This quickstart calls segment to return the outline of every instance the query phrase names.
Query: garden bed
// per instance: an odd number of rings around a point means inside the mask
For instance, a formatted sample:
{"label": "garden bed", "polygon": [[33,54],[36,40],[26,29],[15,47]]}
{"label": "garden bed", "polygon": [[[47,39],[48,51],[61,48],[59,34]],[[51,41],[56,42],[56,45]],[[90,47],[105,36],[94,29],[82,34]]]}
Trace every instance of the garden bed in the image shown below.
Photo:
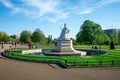
{"label": "garden bed", "polygon": [[35,62],[51,63],[60,64],[63,66],[68,68],[69,67],[94,67],[98,66],[96,67],[100,66],[98,67],[103,66],[120,66],[120,51],[118,50],[107,50],[107,53],[99,56],[93,56],[90,58],[82,58],[79,56],[42,56],[34,55],[26,54],[22,54],[22,50],[11,50],[9,51],[5,51],[5,53],[3,55],[9,58],[20,60]]}

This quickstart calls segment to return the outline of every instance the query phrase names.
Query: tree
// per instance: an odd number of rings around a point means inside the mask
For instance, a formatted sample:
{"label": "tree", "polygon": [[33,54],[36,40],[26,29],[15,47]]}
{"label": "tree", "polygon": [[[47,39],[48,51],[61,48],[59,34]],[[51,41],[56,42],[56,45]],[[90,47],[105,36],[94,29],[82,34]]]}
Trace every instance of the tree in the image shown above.
{"label": "tree", "polygon": [[109,45],[110,41],[111,41],[109,36],[106,34],[104,34],[104,43],[107,45]]}
{"label": "tree", "polygon": [[76,36],[76,38],[77,42],[82,43],[80,42],[85,43],[93,44],[94,42],[95,37],[98,35],[103,34],[103,31],[100,25],[96,23],[94,23],[94,22],[89,20],[85,20],[83,24],[81,26],[80,30]]}
{"label": "tree", "polygon": [[32,41],[35,42],[40,42],[41,38],[41,36],[39,32],[33,32],[32,37]]}
{"label": "tree", "polygon": [[71,38],[73,45],[77,45],[77,41],[73,38]]}
{"label": "tree", "polygon": [[47,43],[50,44],[52,44],[53,40],[52,42],[52,35],[49,35],[47,39]]}
{"label": "tree", "polygon": [[99,34],[101,35],[96,35],[94,40],[93,41],[94,43],[99,45],[100,47],[100,54],[101,52],[101,46],[105,41],[105,35],[103,34]]}
{"label": "tree", "polygon": [[0,33],[0,40],[1,42],[4,35],[1,31]]}
{"label": "tree", "polygon": [[46,43],[46,38],[43,33],[38,27],[36,30],[35,28],[35,30],[32,34],[32,41],[36,43],[38,42],[41,43]]}
{"label": "tree", "polygon": [[0,32],[0,41],[5,42],[13,40],[10,38],[12,37],[9,37],[6,33],[2,32]]}
{"label": "tree", "polygon": [[119,43],[118,42],[114,35],[112,34],[108,36],[110,37],[110,43],[113,42],[115,44]]}
{"label": "tree", "polygon": [[110,49],[115,49],[115,46],[113,41],[111,41],[110,44]]}
{"label": "tree", "polygon": [[24,43],[32,42],[31,41],[31,32],[27,30],[25,30],[21,32],[20,37],[20,41]]}
{"label": "tree", "polygon": [[120,45],[120,30],[118,30],[118,39],[117,39]]}

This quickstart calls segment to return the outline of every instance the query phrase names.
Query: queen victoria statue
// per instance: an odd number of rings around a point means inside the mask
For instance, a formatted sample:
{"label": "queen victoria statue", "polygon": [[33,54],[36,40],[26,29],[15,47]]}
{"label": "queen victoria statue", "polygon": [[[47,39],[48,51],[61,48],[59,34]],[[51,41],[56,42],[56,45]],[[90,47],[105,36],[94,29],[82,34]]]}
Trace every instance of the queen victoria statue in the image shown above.
{"label": "queen victoria statue", "polygon": [[60,37],[56,38],[59,40],[70,40],[69,35],[70,30],[66,27],[66,23],[65,22],[64,27],[61,32]]}

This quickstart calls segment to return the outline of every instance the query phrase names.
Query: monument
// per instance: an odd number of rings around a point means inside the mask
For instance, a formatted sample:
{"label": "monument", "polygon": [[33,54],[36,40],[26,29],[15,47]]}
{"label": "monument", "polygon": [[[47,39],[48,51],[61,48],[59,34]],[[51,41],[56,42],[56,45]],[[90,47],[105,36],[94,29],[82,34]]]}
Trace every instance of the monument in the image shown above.
{"label": "monument", "polygon": [[74,49],[72,44],[72,40],[70,40],[69,35],[70,30],[66,27],[66,23],[65,22],[64,27],[61,32],[60,37],[59,36],[56,40],[55,38],[55,46],[54,51],[63,52],[74,52]]}
{"label": "monument", "polygon": [[61,31],[60,36],[56,39],[55,40],[55,48],[53,50],[45,51],[44,54],[47,55],[56,55],[54,56],[59,55],[72,55],[85,56],[86,54],[86,52],[80,51],[75,50],[73,47],[72,41],[69,36],[69,33],[70,31],[67,27],[65,22],[64,27]]}

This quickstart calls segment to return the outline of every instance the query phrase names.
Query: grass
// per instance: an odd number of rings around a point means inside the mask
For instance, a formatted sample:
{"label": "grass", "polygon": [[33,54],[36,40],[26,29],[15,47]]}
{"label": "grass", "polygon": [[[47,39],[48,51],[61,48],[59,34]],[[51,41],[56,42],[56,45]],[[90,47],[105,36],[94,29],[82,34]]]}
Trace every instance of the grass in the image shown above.
{"label": "grass", "polygon": [[99,56],[94,56],[91,58],[82,58],[78,56],[39,56],[33,55],[35,56],[31,55],[25,54],[24,55],[20,53],[23,51],[19,50],[14,50],[16,51],[10,51],[5,54],[5,56],[9,56],[8,57],[17,59],[29,61],[42,62],[47,62],[58,63],[58,62],[63,64],[67,66],[67,67],[71,67],[75,66],[73,67],[86,66],[109,66],[113,65],[112,61],[114,60],[114,66],[120,66],[120,51],[118,50],[108,50],[106,54]]}
{"label": "grass", "polygon": [[[74,45],[74,48],[77,49],[92,49],[92,46],[96,46],[99,50],[100,46],[98,45]],[[102,49],[109,49],[110,47],[106,45],[102,45],[101,48]],[[115,45],[116,50],[117,49],[120,49],[120,45]]]}
{"label": "grass", "polygon": [[[93,56],[90,58],[82,58],[78,56],[39,56],[35,55],[21,54],[22,52],[22,50],[8,51],[9,52],[5,53],[5,56],[16,59],[24,60],[28,61],[43,62],[58,63],[62,63],[62,64],[67,66],[68,67],[75,67],[90,66],[120,66],[120,49],[119,51],[117,47],[117,50],[108,50],[108,48],[107,50],[108,46],[104,46],[106,45],[102,46],[103,50],[104,48],[105,50],[106,48],[107,53],[102,55]],[[75,45],[77,46],[73,46],[78,49],[82,47],[84,49],[91,49],[91,45]],[[44,48],[43,45],[41,45],[42,48],[47,49],[53,49],[53,46],[55,45],[44,45]]]}
{"label": "grass", "polygon": [[[115,65],[113,66],[117,65],[115,66],[120,66],[120,50],[107,50],[107,53],[103,55],[98,56],[94,56],[91,58],[86,58],[88,59],[84,58],[81,58],[77,56],[75,56],[63,57],[63,59],[67,61],[69,67],[70,66],[72,65],[77,66],[108,66]],[[101,60],[101,64],[100,62]],[[115,62],[112,62],[113,61]]]}
{"label": "grass", "polygon": [[57,63],[61,61],[61,64],[63,62],[61,58],[62,57],[50,56],[40,56],[36,55],[24,54],[25,55],[21,54],[22,52],[22,50],[16,50],[14,51],[9,51],[4,54],[6,57],[12,58],[20,60],[30,61],[39,62],[46,62]]}

